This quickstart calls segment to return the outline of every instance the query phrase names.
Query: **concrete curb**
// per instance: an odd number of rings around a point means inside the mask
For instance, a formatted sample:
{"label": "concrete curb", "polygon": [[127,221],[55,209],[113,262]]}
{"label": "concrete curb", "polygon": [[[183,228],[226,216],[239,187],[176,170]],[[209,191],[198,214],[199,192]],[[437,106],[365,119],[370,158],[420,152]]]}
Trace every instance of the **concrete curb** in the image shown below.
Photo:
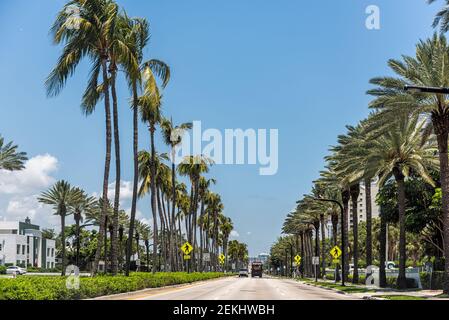
{"label": "concrete curb", "polygon": [[155,288],[149,288],[141,290],[122,293],[92,298],[86,299],[84,300],[119,300],[122,298],[129,298],[135,295],[137,296],[148,293],[155,293],[169,289],[174,289],[179,288],[188,287],[192,285],[199,285],[215,281],[222,280],[226,278],[231,278],[235,276],[225,277],[227,276],[213,279],[199,281],[174,285]]}
{"label": "concrete curb", "polygon": [[350,295],[350,294],[340,290],[326,287],[320,286],[318,283],[318,285],[305,282],[299,281],[302,284],[318,288],[324,289],[330,291],[331,291],[344,295]]}

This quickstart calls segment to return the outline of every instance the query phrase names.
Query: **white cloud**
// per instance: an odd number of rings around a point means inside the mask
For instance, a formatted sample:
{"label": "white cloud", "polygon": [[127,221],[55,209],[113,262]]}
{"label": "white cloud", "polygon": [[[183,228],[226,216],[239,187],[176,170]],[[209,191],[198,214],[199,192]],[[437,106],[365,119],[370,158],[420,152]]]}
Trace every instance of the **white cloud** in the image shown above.
{"label": "white cloud", "polygon": [[26,161],[24,169],[20,171],[8,172],[10,171],[0,170],[0,206],[3,220],[17,221],[18,220],[23,221],[26,217],[30,218],[32,222],[45,227],[57,228],[59,225],[59,218],[53,215],[52,208],[39,203],[37,200],[38,195],[44,190],[51,186],[56,180],[53,175],[58,170],[58,159],[48,154],[36,156]]}
{"label": "white cloud", "polygon": [[58,169],[58,160],[54,157],[48,154],[44,155],[39,155],[30,159],[25,163],[25,167],[23,170],[10,172],[5,170],[0,170],[0,194],[24,194],[49,187],[56,180],[50,175]]}
{"label": "white cloud", "polygon": [[[133,186],[131,181],[123,181],[123,179],[120,183],[120,201],[121,203],[125,201],[126,200],[132,199],[132,188]],[[115,195],[115,181],[111,183],[110,182],[108,189],[108,197],[112,203]]]}
{"label": "white cloud", "polygon": [[232,230],[230,234],[230,237],[234,238],[238,238],[240,236],[238,232],[236,230]]}

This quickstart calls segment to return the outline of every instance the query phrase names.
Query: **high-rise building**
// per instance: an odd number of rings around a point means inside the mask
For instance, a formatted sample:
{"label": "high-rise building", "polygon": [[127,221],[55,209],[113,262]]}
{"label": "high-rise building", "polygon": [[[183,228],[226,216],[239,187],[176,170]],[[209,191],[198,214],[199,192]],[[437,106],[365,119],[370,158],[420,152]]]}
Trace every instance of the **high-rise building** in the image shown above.
{"label": "high-rise building", "polygon": [[[358,222],[365,221],[366,223],[366,199],[365,197],[366,193],[366,189],[364,183],[360,183],[360,192],[357,203],[357,214]],[[375,200],[379,190],[377,183],[378,182],[373,180],[371,184],[371,198],[372,218],[379,217],[379,207],[376,203]],[[350,199],[349,206],[348,223],[351,228],[353,224],[353,213],[352,202]]]}

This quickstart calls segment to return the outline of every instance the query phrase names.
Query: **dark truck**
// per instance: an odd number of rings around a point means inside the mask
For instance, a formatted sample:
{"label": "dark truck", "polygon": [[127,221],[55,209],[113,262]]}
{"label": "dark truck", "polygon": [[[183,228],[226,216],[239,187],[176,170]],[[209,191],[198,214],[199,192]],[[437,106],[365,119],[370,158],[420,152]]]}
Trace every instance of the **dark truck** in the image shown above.
{"label": "dark truck", "polygon": [[251,277],[258,277],[262,278],[263,264],[260,262],[253,262],[251,265]]}

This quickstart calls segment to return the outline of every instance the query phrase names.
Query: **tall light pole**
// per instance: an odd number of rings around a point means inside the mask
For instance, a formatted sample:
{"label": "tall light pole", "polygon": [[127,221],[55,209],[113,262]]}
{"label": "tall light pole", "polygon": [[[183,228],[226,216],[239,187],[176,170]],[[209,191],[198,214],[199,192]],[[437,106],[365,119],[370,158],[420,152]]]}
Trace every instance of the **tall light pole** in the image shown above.
{"label": "tall light pole", "polygon": [[330,199],[315,198],[314,200],[318,201],[335,203],[336,204],[340,207],[341,215],[341,227],[342,247],[342,275],[342,286],[345,286],[345,261],[346,249],[345,244],[346,242],[344,230],[343,223],[347,223],[344,220],[344,210],[343,206],[340,202],[336,200]]}
{"label": "tall light pole", "polygon": [[407,85],[403,88],[406,92],[415,93],[425,93],[444,94],[449,94],[449,88],[445,87],[433,87],[419,86]]}

